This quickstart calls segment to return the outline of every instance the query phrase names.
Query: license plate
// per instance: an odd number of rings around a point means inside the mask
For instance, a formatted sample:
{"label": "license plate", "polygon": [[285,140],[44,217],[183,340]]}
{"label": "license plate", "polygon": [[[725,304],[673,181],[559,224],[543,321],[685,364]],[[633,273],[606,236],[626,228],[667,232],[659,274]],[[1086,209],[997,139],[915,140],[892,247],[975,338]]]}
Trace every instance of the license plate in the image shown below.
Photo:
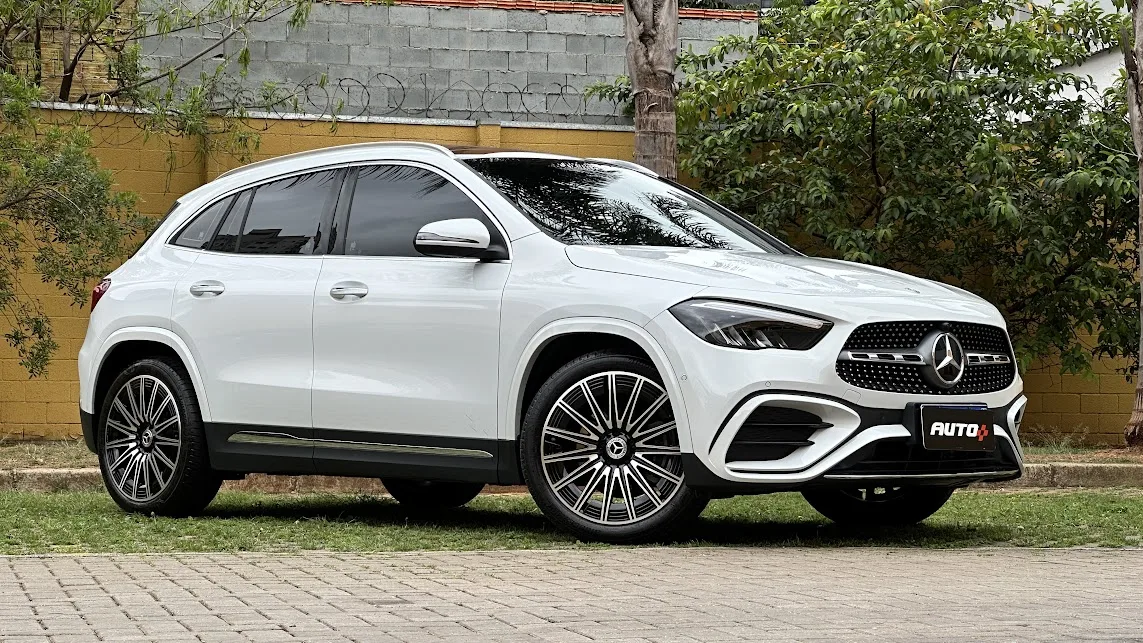
{"label": "license plate", "polygon": [[922,442],[925,449],[937,450],[994,451],[996,446],[995,428],[993,424],[993,414],[985,408],[932,405],[921,405],[920,409]]}

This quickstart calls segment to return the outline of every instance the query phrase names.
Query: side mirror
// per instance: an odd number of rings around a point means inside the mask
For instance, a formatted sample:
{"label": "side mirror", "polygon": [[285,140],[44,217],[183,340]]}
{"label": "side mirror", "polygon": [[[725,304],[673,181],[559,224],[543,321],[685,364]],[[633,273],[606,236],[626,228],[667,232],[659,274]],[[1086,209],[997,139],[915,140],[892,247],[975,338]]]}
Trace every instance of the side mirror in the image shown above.
{"label": "side mirror", "polygon": [[508,255],[503,247],[490,247],[491,235],[485,224],[473,218],[438,220],[423,226],[416,234],[414,245],[417,251],[427,256],[446,257],[478,258],[484,260],[505,259]]}

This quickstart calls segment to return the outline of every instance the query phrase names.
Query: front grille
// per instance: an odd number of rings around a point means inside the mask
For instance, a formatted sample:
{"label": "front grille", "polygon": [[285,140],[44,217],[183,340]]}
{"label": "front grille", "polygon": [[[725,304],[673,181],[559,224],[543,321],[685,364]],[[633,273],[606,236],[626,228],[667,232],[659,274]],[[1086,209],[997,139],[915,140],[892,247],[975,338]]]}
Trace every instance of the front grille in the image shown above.
{"label": "front grille", "polygon": [[825,475],[854,475],[879,476],[988,473],[1015,470],[1019,468],[1016,457],[1006,440],[998,440],[997,449],[991,452],[969,451],[929,450],[919,445],[910,445],[906,439],[878,441],[856,452]]}
{"label": "front grille", "polygon": [[803,410],[784,407],[759,406],[746,420],[735,436],[727,452],[726,462],[753,461],[767,461],[778,460],[792,454],[796,449],[813,445],[811,438],[816,431],[833,426],[823,422],[819,416]]}
{"label": "front grille", "polygon": [[[1002,390],[1010,384],[1016,376],[1016,364],[970,363],[959,383],[951,389],[943,389],[931,385],[922,378],[920,365],[896,363],[839,360],[836,364],[836,371],[842,380],[860,388],[897,393],[924,395],[972,395]],[[879,322],[862,325],[853,331],[842,350],[849,351],[887,351],[916,349],[926,335],[938,328],[946,328],[957,336],[966,352],[998,353],[1013,358],[1005,331],[999,327],[959,322],[917,321]]]}
{"label": "front grille", "polygon": [[855,329],[844,346],[844,350],[908,350],[916,348],[927,334],[938,327],[945,327],[958,337],[965,351],[999,353],[1011,356],[1008,339],[1005,332],[1002,328],[980,324],[957,322],[925,321],[902,321],[900,322],[876,322],[862,325]]}
{"label": "front grille", "polygon": [[992,392],[1004,389],[1013,381],[1015,374],[1015,364],[980,364],[970,365],[959,383],[951,389],[943,389],[932,386],[922,379],[918,366],[898,364],[839,361],[835,367],[842,380],[860,388],[897,393],[945,395],[965,395]]}

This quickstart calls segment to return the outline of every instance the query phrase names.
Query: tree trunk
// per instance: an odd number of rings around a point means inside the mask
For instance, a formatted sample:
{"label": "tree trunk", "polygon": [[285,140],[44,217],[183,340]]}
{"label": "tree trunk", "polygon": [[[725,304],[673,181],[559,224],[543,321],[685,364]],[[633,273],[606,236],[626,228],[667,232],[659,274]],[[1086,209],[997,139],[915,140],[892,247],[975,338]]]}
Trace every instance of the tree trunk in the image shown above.
{"label": "tree trunk", "polygon": [[674,179],[677,174],[677,149],[674,75],[678,44],[678,0],[625,0],[625,24],[627,64],[632,83],[635,113],[635,162],[667,178]]}
{"label": "tree trunk", "polygon": [[[1140,183],[1139,208],[1139,230],[1137,234],[1137,242],[1139,257],[1139,269],[1143,271],[1143,124],[1141,110],[1143,106],[1143,79],[1139,65],[1143,58],[1143,17],[1140,13],[1138,0],[1129,0],[1128,4],[1132,15],[1132,34],[1124,33],[1122,37],[1125,60],[1125,66],[1128,72],[1127,93],[1130,123],[1137,159]],[[1132,414],[1125,428],[1125,438],[1128,446],[1143,446],[1143,370],[1138,365],[1135,376],[1136,382],[1136,393]],[[1141,289],[1141,327],[1140,347],[1143,351],[1143,289]]]}

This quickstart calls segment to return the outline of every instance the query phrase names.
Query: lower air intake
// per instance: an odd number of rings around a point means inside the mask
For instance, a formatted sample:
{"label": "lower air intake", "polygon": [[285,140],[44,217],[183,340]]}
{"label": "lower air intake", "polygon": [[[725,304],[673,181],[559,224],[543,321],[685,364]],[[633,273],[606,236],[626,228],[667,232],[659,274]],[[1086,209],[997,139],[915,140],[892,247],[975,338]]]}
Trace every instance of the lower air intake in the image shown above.
{"label": "lower air intake", "polygon": [[759,406],[746,420],[735,436],[727,452],[726,462],[753,461],[771,461],[785,458],[799,448],[813,445],[812,437],[815,432],[832,426],[813,413],[793,408],[770,406]]}

